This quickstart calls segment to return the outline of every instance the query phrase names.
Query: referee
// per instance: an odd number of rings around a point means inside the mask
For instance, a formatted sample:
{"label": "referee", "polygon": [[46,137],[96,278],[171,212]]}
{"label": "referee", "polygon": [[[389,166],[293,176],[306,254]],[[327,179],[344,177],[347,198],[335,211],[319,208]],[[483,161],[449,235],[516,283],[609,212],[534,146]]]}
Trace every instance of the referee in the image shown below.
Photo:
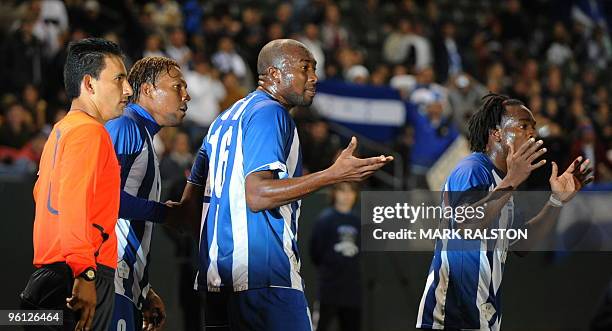
{"label": "referee", "polygon": [[110,137],[104,127],[104,123],[121,115],[132,90],[128,80],[121,50],[116,44],[102,39],[86,39],[70,43],[64,71],[65,88],[68,98],[72,100],[70,110],[66,116],[55,125],[44,147],[40,164],[39,176],[34,188],[34,197],[36,205],[33,235],[35,270],[21,295],[22,309],[64,309],[64,326],[54,328],[58,330],[107,330],[112,314],[114,287],[114,272],[117,262],[117,240],[115,234],[115,226],[119,209],[120,179],[120,169]]}

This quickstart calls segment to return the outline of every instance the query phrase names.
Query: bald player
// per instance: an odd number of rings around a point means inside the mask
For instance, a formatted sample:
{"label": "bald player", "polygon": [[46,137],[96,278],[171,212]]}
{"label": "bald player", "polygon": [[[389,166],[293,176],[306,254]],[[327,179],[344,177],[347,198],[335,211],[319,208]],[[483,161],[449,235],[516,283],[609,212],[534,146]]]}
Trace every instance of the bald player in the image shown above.
{"label": "bald player", "polygon": [[300,144],[295,124],[289,113],[294,106],[309,107],[313,101],[317,79],[315,72],[316,62],[311,53],[302,43],[289,39],[273,40],[263,47],[258,56],[258,88],[220,114],[210,127],[196,158],[181,203],[189,205],[204,195],[200,239],[200,268],[197,280],[198,289],[208,291],[205,316],[207,330],[312,330],[300,269],[301,262],[297,242],[298,219],[300,214],[301,198],[326,186],[345,181],[362,181],[393,159],[383,156],[361,159],[352,156],[358,144],[354,137],[331,167],[322,171],[302,176]]}

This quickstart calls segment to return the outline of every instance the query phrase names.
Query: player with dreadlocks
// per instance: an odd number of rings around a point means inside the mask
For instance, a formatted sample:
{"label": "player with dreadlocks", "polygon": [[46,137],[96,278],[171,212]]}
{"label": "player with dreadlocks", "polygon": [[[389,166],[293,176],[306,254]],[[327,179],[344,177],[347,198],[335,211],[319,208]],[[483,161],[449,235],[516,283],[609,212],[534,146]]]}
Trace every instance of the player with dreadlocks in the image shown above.
{"label": "player with dreadlocks", "polygon": [[[469,120],[469,143],[473,153],[460,161],[450,174],[443,189],[443,206],[457,207],[478,206],[484,209],[484,219],[462,221],[451,219],[446,225],[453,229],[485,229],[489,228],[506,229],[516,227],[519,221],[515,217],[514,203],[512,193],[528,178],[532,171],[546,164],[546,159],[535,161],[546,152],[542,140],[536,140],[535,120],[531,112],[521,101],[496,94],[488,94],[483,98],[484,103]],[[467,329],[490,330],[499,330],[502,317],[500,287],[508,248],[511,244],[506,237],[500,236],[495,239],[443,239],[437,240],[423,295],[418,309],[417,328],[455,330]],[[579,157],[559,177],[556,163],[552,162],[552,172],[549,180],[552,191],[549,200],[537,215],[520,226],[527,228],[529,236],[538,237],[552,229],[564,203],[568,202],[582,187],[593,179],[588,168],[589,161]]]}
{"label": "player with dreadlocks", "polygon": [[118,242],[118,259],[115,277],[115,307],[110,331],[158,330],[164,324],[165,308],[162,301],[149,284],[148,273],[151,238],[154,224],[178,219],[179,210],[159,202],[161,187],[159,165],[153,143],[153,137],[163,126],[179,126],[184,118],[190,96],[186,90],[187,86],[179,66],[175,61],[162,57],[145,57],[134,64],[128,75],[128,79],[134,91],[122,116],[107,123],[106,128],[110,135],[121,167],[121,190],[119,216],[116,227]]}

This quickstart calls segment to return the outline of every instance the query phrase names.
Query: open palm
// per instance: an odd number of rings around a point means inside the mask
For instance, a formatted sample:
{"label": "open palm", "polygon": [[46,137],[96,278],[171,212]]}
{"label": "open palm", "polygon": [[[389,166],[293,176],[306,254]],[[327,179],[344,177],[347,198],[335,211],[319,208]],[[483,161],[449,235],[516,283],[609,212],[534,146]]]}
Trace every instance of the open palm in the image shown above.
{"label": "open palm", "polygon": [[552,161],[552,173],[549,180],[552,191],[556,198],[563,202],[570,201],[580,189],[593,180],[593,176],[589,176],[592,170],[592,169],[588,167],[590,160],[582,157],[577,157],[572,163],[560,176],[557,176],[558,172],[558,167],[556,163]]}

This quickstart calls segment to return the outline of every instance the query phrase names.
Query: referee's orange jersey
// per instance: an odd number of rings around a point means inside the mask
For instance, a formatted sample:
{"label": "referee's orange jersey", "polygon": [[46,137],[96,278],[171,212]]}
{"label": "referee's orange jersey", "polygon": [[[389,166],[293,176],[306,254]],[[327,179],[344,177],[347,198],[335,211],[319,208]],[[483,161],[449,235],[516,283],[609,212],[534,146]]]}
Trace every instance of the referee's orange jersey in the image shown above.
{"label": "referee's orange jersey", "polygon": [[55,125],[44,147],[39,169],[39,176],[34,188],[34,196],[36,207],[33,236],[34,250],[34,264],[38,267],[45,264],[65,261],[71,268],[76,277],[89,267],[96,268],[96,262],[115,269],[117,261],[117,243],[115,228],[118,216],[120,189],[120,169],[111,140],[103,125],[82,111],[70,111],[65,118]]}

